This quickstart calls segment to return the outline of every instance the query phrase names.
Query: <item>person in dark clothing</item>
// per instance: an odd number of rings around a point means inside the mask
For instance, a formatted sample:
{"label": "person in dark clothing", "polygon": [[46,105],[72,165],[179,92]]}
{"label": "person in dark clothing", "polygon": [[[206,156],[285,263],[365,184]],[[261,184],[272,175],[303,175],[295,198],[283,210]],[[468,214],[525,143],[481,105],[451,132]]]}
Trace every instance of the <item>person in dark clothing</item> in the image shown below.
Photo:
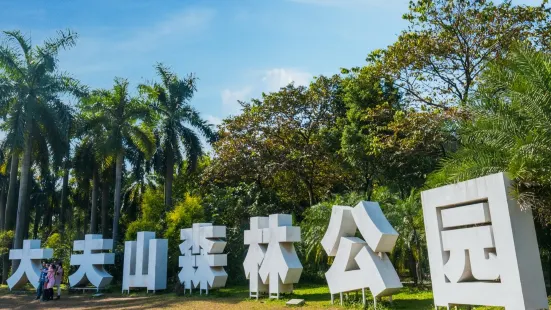
{"label": "person in dark clothing", "polygon": [[44,285],[46,281],[46,277],[48,272],[48,270],[46,262],[42,262],[42,267],[40,270],[40,276],[38,285],[37,290],[36,300],[41,299],[39,298],[43,295],[44,289]]}

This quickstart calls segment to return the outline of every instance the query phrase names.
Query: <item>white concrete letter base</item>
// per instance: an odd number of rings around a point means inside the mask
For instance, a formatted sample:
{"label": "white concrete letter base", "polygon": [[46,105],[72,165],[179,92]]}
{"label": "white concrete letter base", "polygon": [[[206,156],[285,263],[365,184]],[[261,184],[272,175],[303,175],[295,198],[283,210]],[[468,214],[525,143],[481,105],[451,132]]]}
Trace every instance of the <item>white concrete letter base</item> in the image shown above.
{"label": "white concrete letter base", "polygon": [[254,217],[250,219],[251,226],[249,230],[245,230],[244,241],[249,247],[244,263],[244,267],[246,276],[250,281],[250,297],[254,297],[258,299],[260,293],[264,293],[269,292],[270,298],[279,298],[280,293],[291,293],[293,290],[293,284],[299,281],[303,268],[296,253],[293,243],[301,241],[300,227],[292,226],[292,216],[284,214],[274,214],[269,217]]}
{"label": "white concrete letter base", "polygon": [[39,283],[41,264],[41,260],[53,258],[53,249],[40,249],[41,241],[39,240],[24,240],[23,245],[23,249],[13,249],[9,251],[9,260],[21,260],[18,268],[7,280],[7,284],[10,290],[21,287],[28,281],[36,289]]}
{"label": "white concrete letter base", "polygon": [[539,252],[531,210],[521,210],[516,202],[509,194],[510,182],[503,173],[496,174],[422,192],[422,201],[435,306],[472,305],[501,306],[508,310],[527,309],[549,309]]}
{"label": "white concrete letter base", "polygon": [[179,274],[179,280],[184,286],[184,290],[189,289],[191,294],[192,288],[199,288],[201,295],[203,290],[208,294],[209,289],[220,288],[225,286],[228,276],[224,268],[227,264],[227,254],[223,254],[227,242],[222,239],[226,237],[226,226],[214,226],[209,223],[194,223],[192,228],[184,229],[181,230],[181,239],[180,250],[183,255],[179,257],[179,266],[182,268]]}
{"label": "white concrete letter base", "polygon": [[126,241],[125,244],[122,292],[127,291],[129,294],[130,288],[146,288],[148,291],[165,290],[167,285],[167,270],[168,248],[168,239],[155,239],[155,232],[138,232],[137,237],[137,241]]}
{"label": "white concrete letter base", "polygon": [[76,272],[69,276],[69,281],[70,287],[73,287],[83,285],[90,283],[98,289],[105,287],[112,281],[113,277],[105,271],[103,266],[107,264],[114,264],[115,257],[115,253],[102,253],[102,251],[113,249],[113,239],[103,239],[102,235],[98,234],[85,234],[85,240],[74,240],[73,251],[82,251],[84,254],[71,254],[70,265],[75,265],[80,266]]}
{"label": "white concrete letter base", "polygon": [[[362,298],[365,306],[365,287],[370,289],[375,301],[377,297],[391,295],[402,287],[400,280],[391,262],[386,253],[392,251],[398,237],[398,233],[394,229],[383,214],[378,203],[361,201],[355,208],[344,206],[334,206],[327,231],[321,243],[327,254],[335,257],[331,268],[327,271],[326,276],[330,291],[332,304],[334,300],[334,294],[340,294],[340,302],[343,303],[343,293],[348,292],[362,290]],[[357,228],[366,241],[355,237]]]}

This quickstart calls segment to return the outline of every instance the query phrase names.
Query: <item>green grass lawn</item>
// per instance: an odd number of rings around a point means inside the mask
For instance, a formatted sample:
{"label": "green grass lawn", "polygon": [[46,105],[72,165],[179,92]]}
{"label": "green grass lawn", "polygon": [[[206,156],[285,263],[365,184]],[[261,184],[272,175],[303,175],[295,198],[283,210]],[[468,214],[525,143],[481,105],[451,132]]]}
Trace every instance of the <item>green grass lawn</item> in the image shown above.
{"label": "green grass lawn", "polygon": [[[280,300],[262,298],[257,301],[248,298],[248,287],[242,286],[235,286],[213,291],[207,296],[194,291],[193,295],[170,292],[159,292],[155,294],[147,294],[142,290],[137,290],[128,295],[120,294],[120,287],[112,287],[100,298],[93,298],[91,293],[74,293],[68,294],[64,290],[62,300],[44,304],[34,303],[32,287],[28,287],[25,291],[14,293],[9,292],[5,286],[0,287],[0,308],[16,308],[25,309],[57,306],[67,308],[91,309],[89,308],[134,309],[162,309],[169,308],[190,309],[273,309],[284,308],[287,301],[293,298],[297,298],[306,300],[305,308],[322,309],[362,308],[361,293],[357,296],[353,293],[346,297],[342,308],[339,301],[336,297],[335,305],[331,305],[329,292],[327,286],[302,284],[296,286],[294,294],[282,296]],[[411,287],[404,287],[400,293],[393,296],[392,304],[386,296],[379,301],[377,309],[396,309],[425,310],[434,309],[432,297],[432,292],[428,289],[422,289]],[[373,309],[373,301],[370,295],[366,292],[369,296],[367,303],[367,309]],[[475,307],[473,309],[501,309],[503,308]],[[468,307],[460,307],[465,310]]]}

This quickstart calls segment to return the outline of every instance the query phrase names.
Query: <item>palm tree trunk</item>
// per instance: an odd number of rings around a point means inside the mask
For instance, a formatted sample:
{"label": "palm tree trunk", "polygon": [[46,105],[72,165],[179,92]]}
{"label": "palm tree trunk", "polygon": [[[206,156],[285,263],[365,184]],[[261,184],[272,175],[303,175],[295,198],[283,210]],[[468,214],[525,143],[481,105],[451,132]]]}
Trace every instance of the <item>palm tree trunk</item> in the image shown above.
{"label": "palm tree trunk", "polygon": [[4,228],[6,231],[14,229],[15,223],[16,210],[17,198],[17,183],[18,175],[19,159],[19,155],[16,151],[12,153],[10,172],[10,176],[8,192],[5,214],[5,219]]}
{"label": "palm tree trunk", "polygon": [[25,148],[22,165],[21,172],[21,176],[19,192],[17,214],[14,244],[14,249],[21,249],[23,244],[25,224],[28,215],[27,208],[27,200],[29,180],[31,164],[32,146],[32,122],[28,122],[27,136],[25,142]]}
{"label": "palm tree trunk", "polygon": [[124,156],[121,151],[117,156],[116,161],[116,181],[115,185],[114,206],[113,229],[113,246],[115,250],[118,242],[118,227],[120,215],[121,188],[122,184],[122,172]]}
{"label": "palm tree trunk", "polygon": [[109,192],[109,187],[108,182],[104,179],[102,183],[102,187],[101,208],[101,220],[102,234],[105,238],[108,234],[108,214]]}
{"label": "palm tree trunk", "polygon": [[165,206],[167,210],[172,210],[172,189],[174,169],[174,155],[173,151],[171,147],[167,147],[165,154],[166,158],[166,164],[165,187]]}
{"label": "palm tree trunk", "polygon": [[91,212],[90,216],[91,220],[90,227],[90,232],[91,234],[95,234],[97,230],[97,215],[98,187],[99,187],[98,182],[98,176],[96,171],[94,171],[93,175],[92,196]]}
{"label": "palm tree trunk", "polygon": [[0,186],[0,232],[4,231],[5,213],[5,204],[6,206],[5,195],[6,189],[3,185],[1,188]]}
{"label": "palm tree trunk", "polygon": [[[38,228],[42,217],[42,213],[38,205],[36,205],[35,208],[35,216],[33,228],[33,239],[38,239]],[[43,226],[46,226],[44,225],[48,218],[47,215],[43,217],[45,218],[44,219]]]}
{"label": "palm tree trunk", "polygon": [[[29,239],[29,230],[31,217],[30,210],[30,204],[31,206],[30,199],[30,195],[32,191],[32,186],[31,184],[31,188],[28,193],[25,197],[26,197],[24,206],[26,215],[24,223],[22,240]],[[29,169],[29,181],[32,185],[32,171],[33,170]],[[32,165],[32,160],[31,163]]]}
{"label": "palm tree trunk", "polygon": [[81,218],[81,214],[80,210],[76,210],[78,211],[74,213],[74,217],[76,221],[76,230],[79,241],[80,240],[84,239],[85,235],[84,237],[85,231],[83,226],[82,228],[81,222],[82,222]]}
{"label": "palm tree trunk", "polygon": [[[19,190],[15,232],[13,248],[16,249],[21,249],[23,244],[23,240],[25,236],[25,229],[28,215],[27,208],[28,205],[27,200],[28,189],[31,164],[32,146],[32,122],[28,122],[28,127],[27,136],[25,142],[25,148],[21,171],[21,177]],[[20,261],[14,259],[12,266],[12,270],[16,271],[19,266]]]}
{"label": "palm tree trunk", "polygon": [[[13,150],[12,154],[10,170],[10,176],[6,206],[5,214],[4,219],[4,228],[6,231],[13,230],[15,225],[15,221],[17,198],[17,188],[18,184],[17,181],[18,177],[19,159],[19,153],[14,151]],[[8,276],[10,263],[8,252],[2,256],[2,284],[6,284]]]}
{"label": "palm tree trunk", "polygon": [[62,186],[61,199],[60,222],[60,231],[62,235],[65,230],[66,215],[67,211],[68,203],[68,191],[69,169],[69,161],[67,157],[64,162],[64,167]]}

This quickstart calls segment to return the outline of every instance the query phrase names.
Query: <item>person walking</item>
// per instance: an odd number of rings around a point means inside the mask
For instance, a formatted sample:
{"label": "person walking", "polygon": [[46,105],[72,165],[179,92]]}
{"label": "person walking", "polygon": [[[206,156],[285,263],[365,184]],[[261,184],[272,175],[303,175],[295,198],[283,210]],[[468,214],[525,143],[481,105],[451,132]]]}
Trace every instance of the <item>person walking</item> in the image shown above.
{"label": "person walking", "polygon": [[61,283],[63,278],[64,272],[61,261],[59,261],[56,269],[55,278],[55,286],[57,286],[57,295],[56,300],[58,300],[60,299],[61,291]]}
{"label": "person walking", "polygon": [[45,283],[48,270],[47,265],[45,261],[42,262],[42,267],[40,270],[40,274],[39,283],[37,289],[37,293],[36,300],[40,299],[41,298],[44,291],[44,285]]}

